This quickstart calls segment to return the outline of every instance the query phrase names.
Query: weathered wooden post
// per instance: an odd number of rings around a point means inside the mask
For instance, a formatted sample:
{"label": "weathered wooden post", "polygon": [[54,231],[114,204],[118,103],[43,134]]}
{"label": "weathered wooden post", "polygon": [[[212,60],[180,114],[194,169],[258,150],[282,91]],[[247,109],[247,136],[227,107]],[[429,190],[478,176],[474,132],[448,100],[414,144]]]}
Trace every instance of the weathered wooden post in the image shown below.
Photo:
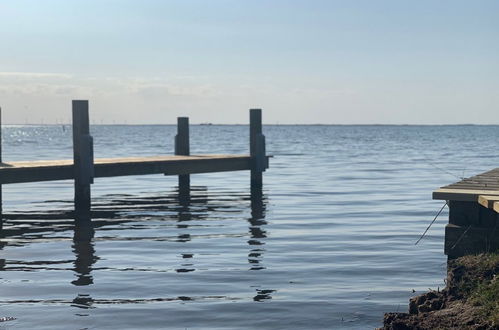
{"label": "weathered wooden post", "polygon": [[261,109],[250,109],[250,142],[251,170],[251,184],[252,194],[258,194],[258,191],[262,189],[262,174],[268,167],[268,160],[266,156],[265,143],[265,137],[262,133],[262,113]]}
{"label": "weathered wooden post", "polygon": [[446,226],[445,231],[445,240],[444,251],[450,260],[465,255],[493,252],[499,249],[499,214],[495,211],[484,206],[479,203],[482,196],[479,196],[479,202],[462,201],[450,200],[447,202],[449,207],[449,222]]}
{"label": "weathered wooden post", "polygon": [[[189,130],[189,117],[177,117],[177,134],[175,137],[175,155],[190,155]],[[178,178],[179,196],[184,197],[188,196],[190,192],[190,174],[185,174],[183,175],[179,175]]]}
{"label": "weathered wooden post", "polygon": [[[73,132],[73,151],[74,167],[75,189],[75,213],[78,215],[87,215],[90,213],[91,201],[91,190],[89,185],[93,183],[94,173],[93,140],[89,133],[89,125],[88,100],[72,100]],[[77,217],[78,221],[83,221],[90,218],[87,216]]]}
{"label": "weathered wooden post", "polygon": [[[2,190],[2,186],[0,183],[0,230],[2,230],[3,226],[3,207]],[[1,128],[2,124],[1,117],[2,117],[1,106],[0,109],[0,163],[2,163],[2,132]]]}

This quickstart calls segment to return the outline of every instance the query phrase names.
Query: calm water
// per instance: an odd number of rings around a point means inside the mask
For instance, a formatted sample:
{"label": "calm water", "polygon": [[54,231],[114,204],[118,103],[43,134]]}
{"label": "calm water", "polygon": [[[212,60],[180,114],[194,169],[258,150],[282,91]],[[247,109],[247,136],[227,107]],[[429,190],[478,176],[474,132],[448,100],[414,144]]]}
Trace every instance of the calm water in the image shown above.
{"label": "calm water", "polygon": [[[74,229],[70,214],[73,190],[72,181],[3,185],[5,230],[0,237],[0,316],[13,316],[18,320],[0,323],[0,329],[210,329],[367,329],[380,326],[384,312],[406,310],[409,297],[429,288],[444,287],[445,259],[443,252],[443,237],[447,214],[443,213],[420,244],[414,245],[443,203],[431,200],[431,192],[437,187],[498,166],[499,126],[264,126],[268,153],[275,155],[264,177],[263,197],[252,201],[249,192],[249,172],[237,172],[193,175],[193,190],[190,203],[180,202],[176,190],[176,178],[161,175],[96,179],[93,188],[94,230]],[[175,126],[96,126],[91,128],[94,137],[96,157],[171,154]],[[63,158],[72,158],[70,129],[59,126],[8,126],[3,129],[3,161]],[[191,153],[247,153],[248,130],[246,126],[214,126],[191,126]]]}

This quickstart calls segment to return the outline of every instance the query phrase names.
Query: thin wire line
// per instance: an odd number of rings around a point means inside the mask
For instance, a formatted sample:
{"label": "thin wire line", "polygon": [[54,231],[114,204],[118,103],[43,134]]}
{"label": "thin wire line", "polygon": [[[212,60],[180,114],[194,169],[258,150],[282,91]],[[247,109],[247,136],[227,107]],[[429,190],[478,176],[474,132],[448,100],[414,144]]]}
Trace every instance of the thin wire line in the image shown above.
{"label": "thin wire line", "polygon": [[416,246],[422,239],[426,234],[430,228],[436,220],[440,214],[447,204],[447,201],[446,201],[434,218],[433,220],[429,225],[421,236],[415,243]]}
{"label": "thin wire line", "polygon": [[453,250],[465,235],[472,226],[473,225],[469,225],[468,227],[459,238],[451,248],[450,250]]}

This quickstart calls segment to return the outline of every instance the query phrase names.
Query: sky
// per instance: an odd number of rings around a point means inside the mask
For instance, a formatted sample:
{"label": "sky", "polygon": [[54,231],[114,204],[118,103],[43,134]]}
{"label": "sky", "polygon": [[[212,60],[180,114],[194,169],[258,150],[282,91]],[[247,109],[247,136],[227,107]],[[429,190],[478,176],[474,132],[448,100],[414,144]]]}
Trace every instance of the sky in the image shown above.
{"label": "sky", "polygon": [[71,99],[89,99],[91,123],[159,124],[176,122],[177,116],[189,116],[192,123],[247,123],[249,108],[262,108],[265,124],[499,124],[499,1],[495,0],[363,0],[342,1],[328,0],[135,0],[0,0],[0,102],[3,123],[70,123]]}

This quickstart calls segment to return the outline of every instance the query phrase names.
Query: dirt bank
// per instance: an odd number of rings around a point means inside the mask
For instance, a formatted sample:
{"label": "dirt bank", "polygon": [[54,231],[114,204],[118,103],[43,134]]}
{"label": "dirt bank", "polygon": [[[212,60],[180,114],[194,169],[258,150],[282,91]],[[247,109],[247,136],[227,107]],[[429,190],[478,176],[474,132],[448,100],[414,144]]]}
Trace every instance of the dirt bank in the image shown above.
{"label": "dirt bank", "polygon": [[409,304],[409,313],[387,313],[384,317],[384,327],[379,329],[402,330],[415,329],[499,329],[499,274],[499,254],[483,254],[476,256],[467,256],[456,259],[449,262],[445,289],[439,292],[433,291],[411,298]]}

